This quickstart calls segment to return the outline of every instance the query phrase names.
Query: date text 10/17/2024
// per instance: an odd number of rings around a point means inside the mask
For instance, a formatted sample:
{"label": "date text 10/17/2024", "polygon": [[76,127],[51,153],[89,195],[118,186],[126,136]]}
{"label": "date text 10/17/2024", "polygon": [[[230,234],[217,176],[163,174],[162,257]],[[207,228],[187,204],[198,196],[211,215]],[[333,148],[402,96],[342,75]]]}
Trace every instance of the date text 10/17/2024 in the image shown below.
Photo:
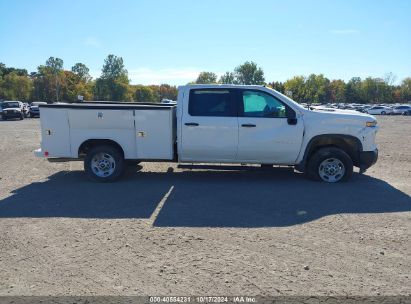
{"label": "date text 10/17/2024", "polygon": [[233,296],[229,297],[225,296],[197,296],[193,297],[189,296],[149,296],[149,303],[230,303],[256,303],[257,301],[256,297],[244,296]]}

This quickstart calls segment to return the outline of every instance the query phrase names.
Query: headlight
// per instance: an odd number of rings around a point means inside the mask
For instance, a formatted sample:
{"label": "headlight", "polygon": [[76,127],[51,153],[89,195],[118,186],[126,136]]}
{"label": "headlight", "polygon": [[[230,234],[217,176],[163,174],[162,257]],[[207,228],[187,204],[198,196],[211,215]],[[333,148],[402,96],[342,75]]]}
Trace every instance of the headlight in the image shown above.
{"label": "headlight", "polygon": [[370,121],[366,122],[366,127],[375,127],[377,125],[377,121],[376,120],[374,121]]}

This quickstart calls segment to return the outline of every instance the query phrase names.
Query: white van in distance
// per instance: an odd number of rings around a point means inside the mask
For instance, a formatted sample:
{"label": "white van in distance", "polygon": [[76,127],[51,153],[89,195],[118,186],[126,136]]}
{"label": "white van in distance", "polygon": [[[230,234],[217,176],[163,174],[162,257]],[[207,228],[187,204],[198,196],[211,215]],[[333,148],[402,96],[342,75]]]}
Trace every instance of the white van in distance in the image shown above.
{"label": "white van in distance", "polygon": [[338,110],[334,109],[316,110],[307,109],[278,92],[262,86],[212,85],[188,85],[179,87],[177,105],[134,103],[95,103],[40,105],[42,142],[41,148],[35,151],[35,155],[53,161],[84,160],[84,170],[91,179],[99,181],[114,181],[121,176],[126,160],[147,161],[172,161],[184,163],[242,163],[272,165],[290,165],[307,174],[310,178],[327,182],[347,181],[353,173],[353,166],[359,167],[361,173],[377,161],[378,151],[375,142],[375,136],[378,129],[376,119],[370,115],[348,110]]}

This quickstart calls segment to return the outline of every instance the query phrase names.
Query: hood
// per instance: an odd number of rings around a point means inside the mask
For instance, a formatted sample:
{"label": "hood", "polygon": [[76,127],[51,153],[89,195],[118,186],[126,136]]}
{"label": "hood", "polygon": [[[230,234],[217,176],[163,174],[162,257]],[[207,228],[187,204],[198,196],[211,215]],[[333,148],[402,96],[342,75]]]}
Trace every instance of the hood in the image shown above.
{"label": "hood", "polygon": [[7,111],[14,110],[20,112],[21,112],[21,109],[19,108],[3,108],[3,111]]}
{"label": "hood", "polygon": [[325,113],[333,115],[340,115],[353,116],[370,118],[376,119],[371,115],[366,113],[364,113],[353,110],[338,109],[332,108],[318,108],[313,110],[309,112],[312,112]]}
{"label": "hood", "polygon": [[308,117],[312,117],[315,121],[323,123],[338,123],[346,125],[353,125],[364,126],[366,122],[376,121],[376,118],[370,114],[358,112],[354,110],[347,110],[328,108],[322,108],[320,109],[316,109],[312,110],[304,109],[303,115]]}

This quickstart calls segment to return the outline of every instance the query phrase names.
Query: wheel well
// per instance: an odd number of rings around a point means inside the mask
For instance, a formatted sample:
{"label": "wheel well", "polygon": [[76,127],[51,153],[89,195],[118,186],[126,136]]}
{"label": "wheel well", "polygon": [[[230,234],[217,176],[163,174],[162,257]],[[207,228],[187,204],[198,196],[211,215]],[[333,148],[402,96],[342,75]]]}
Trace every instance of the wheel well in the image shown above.
{"label": "wheel well", "polygon": [[87,154],[89,150],[97,146],[106,145],[108,145],[113,147],[117,149],[122,155],[124,158],[124,151],[120,145],[116,142],[112,140],[108,139],[90,139],[88,140],[87,140],[81,144],[78,150],[78,153],[79,157],[83,157]]}
{"label": "wheel well", "polygon": [[319,136],[312,139],[308,145],[305,154],[304,158],[305,164],[309,160],[311,156],[321,148],[329,147],[333,147],[340,148],[348,154],[352,160],[354,165],[359,167],[359,154],[362,150],[362,145],[360,141],[356,138],[352,136],[340,135],[322,135],[324,136]]}

